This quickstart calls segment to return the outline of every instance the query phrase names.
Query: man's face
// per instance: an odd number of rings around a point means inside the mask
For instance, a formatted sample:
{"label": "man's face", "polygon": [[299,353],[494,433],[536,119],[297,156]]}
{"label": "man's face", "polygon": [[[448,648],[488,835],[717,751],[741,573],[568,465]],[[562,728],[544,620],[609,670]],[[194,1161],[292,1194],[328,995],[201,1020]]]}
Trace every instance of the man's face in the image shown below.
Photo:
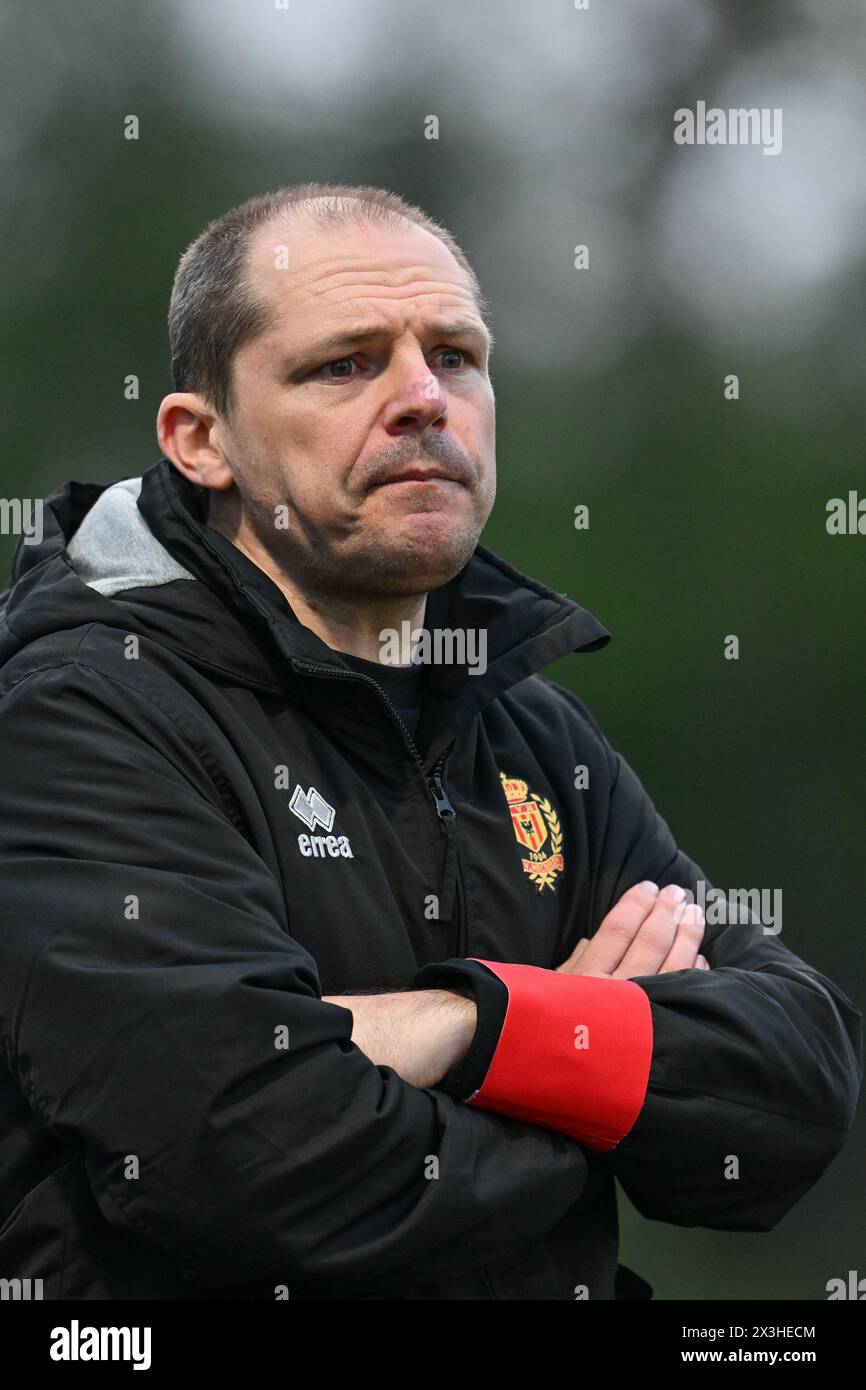
{"label": "man's face", "polygon": [[[252,243],[248,273],[254,290],[278,305],[277,323],[237,351],[233,361],[234,412],[230,426],[220,421],[218,441],[241,497],[246,524],[289,576],[316,591],[419,595],[449,580],[468,561],[493,505],[495,493],[495,402],[487,367],[489,339],[461,267],[440,240],[419,227],[400,231],[352,227],[322,230],[302,217],[260,228]],[[288,268],[278,268],[279,247],[287,248]],[[284,526],[274,525],[280,507]]]}

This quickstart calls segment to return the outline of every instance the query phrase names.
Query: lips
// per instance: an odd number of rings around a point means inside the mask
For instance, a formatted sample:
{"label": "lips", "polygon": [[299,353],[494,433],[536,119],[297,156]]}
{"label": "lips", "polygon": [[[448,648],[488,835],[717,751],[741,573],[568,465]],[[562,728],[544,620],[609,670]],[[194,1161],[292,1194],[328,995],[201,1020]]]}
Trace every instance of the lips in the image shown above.
{"label": "lips", "polygon": [[420,470],[408,470],[375,486],[385,486],[396,483],[413,482],[417,483],[448,482],[455,482],[459,480],[439,472],[427,472]]}

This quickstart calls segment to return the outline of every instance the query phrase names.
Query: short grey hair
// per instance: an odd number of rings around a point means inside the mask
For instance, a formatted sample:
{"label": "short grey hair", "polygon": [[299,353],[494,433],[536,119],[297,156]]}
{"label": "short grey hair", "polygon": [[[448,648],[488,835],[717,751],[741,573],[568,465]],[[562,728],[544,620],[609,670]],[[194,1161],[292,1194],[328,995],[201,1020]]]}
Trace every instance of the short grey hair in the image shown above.
{"label": "short grey hair", "polygon": [[285,187],[251,198],[209,223],[182,255],[174,279],[168,317],[173,390],[198,393],[228,421],[234,408],[232,370],[233,357],[239,348],[269,327],[277,317],[277,306],[254,292],[246,276],[251,240],[256,229],[289,215],[295,209],[326,227],[379,224],[398,231],[411,224],[431,232],[447,247],[466,275],[482,321],[490,332],[490,311],[468,259],[450,232],[417,207],[391,191],[376,187],[309,182]]}

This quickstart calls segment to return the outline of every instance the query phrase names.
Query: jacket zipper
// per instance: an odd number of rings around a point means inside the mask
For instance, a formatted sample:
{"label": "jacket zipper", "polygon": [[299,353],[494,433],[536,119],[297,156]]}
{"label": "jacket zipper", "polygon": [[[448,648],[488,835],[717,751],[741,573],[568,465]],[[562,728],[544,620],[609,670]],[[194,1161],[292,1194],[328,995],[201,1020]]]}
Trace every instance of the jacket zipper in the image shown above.
{"label": "jacket zipper", "polygon": [[332,678],[364,682],[373,687],[382,698],[391,716],[398,726],[431,795],[440,826],[446,838],[446,869],[452,852],[456,857],[456,911],[457,915],[455,956],[463,957],[465,953],[466,935],[466,919],[464,890],[456,831],[456,811],[449,799],[442,780],[444,764],[453,747],[453,741],[442,753],[428,775],[419,752],[409,731],[384,689],[371,678],[359,672],[343,672],[322,664],[296,660],[293,664],[297,668]]}
{"label": "jacket zipper", "polygon": [[456,919],[455,948],[455,957],[465,957],[467,945],[467,919],[464,882],[461,869],[459,843],[456,830],[456,811],[449,799],[442,780],[442,769],[452,744],[437,761],[430,778],[430,786],[437,812],[446,835],[451,839],[450,851],[455,855],[455,897]]}

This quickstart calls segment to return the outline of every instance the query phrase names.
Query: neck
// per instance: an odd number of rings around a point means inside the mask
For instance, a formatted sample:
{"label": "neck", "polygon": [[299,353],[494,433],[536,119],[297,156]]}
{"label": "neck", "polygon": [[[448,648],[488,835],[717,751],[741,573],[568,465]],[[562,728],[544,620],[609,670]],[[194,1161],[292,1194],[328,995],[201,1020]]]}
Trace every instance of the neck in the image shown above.
{"label": "neck", "polygon": [[349,599],[340,594],[303,591],[247,530],[233,534],[212,519],[207,524],[225,536],[280,589],[301,624],[311,629],[329,648],[380,663],[386,640],[381,634],[388,629],[403,633],[402,623],[409,621],[411,632],[423,626],[426,607],[426,595],[353,595]]}

